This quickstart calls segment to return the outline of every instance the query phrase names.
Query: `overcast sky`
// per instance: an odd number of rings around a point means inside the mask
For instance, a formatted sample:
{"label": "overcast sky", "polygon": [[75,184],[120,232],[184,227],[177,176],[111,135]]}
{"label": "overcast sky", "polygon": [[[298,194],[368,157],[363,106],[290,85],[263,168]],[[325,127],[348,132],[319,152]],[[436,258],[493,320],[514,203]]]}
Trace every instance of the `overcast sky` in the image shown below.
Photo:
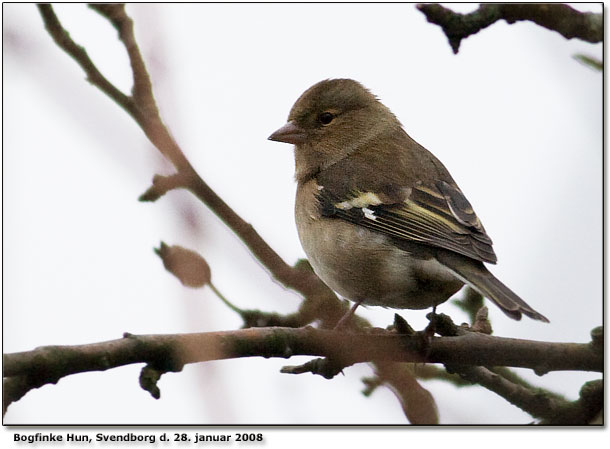
{"label": "overcast sky", "polygon": [[[302,91],[323,78],[352,77],[371,89],[399,118],[408,133],[444,163],[476,210],[493,242],[499,261],[491,270],[552,323],[510,320],[491,304],[490,315],[496,336],[587,343],[591,328],[602,324],[602,75],[572,58],[580,52],[601,59],[603,46],[565,38],[529,23],[497,23],[462,42],[459,54],[454,56],[443,33],[410,4],[266,5],[128,5],[140,45],[150,70],[162,117],[200,175],[291,265],[304,256],[294,226],[294,164],[291,146],[268,141],[266,136],[285,123],[290,108]],[[185,191],[172,192],[154,204],[137,202],[155,173],[172,173],[127,114],[85,81],[81,68],[51,42],[34,5],[4,4],[3,9],[3,198],[4,352],[25,351],[42,345],[91,343],[119,338],[124,332],[152,334],[236,329],[241,321],[208,290],[188,290],[165,271],[152,249],[162,240],[198,250],[210,263],[214,284],[238,306],[288,313],[297,309],[300,297],[275,284],[228,229],[206,208]],[[279,374],[281,366],[307,361],[302,357],[289,360],[243,359],[186,366],[182,373],[164,375],[160,383],[162,398],[156,401],[137,386],[140,365],[73,376],[30,393],[9,408],[4,424],[205,423],[357,424],[368,423],[405,424],[405,416],[390,390],[380,389],[369,398],[362,397],[362,377],[372,374],[368,365],[357,365],[329,382],[319,376]],[[78,43],[83,44],[100,70],[125,93],[131,89],[129,63],[113,29],[101,16],[81,5],[56,5],[59,19]],[[435,395],[442,424],[530,423],[531,417],[483,388],[457,388],[438,381],[422,382]],[[599,374],[552,373],[540,378],[528,370],[518,370],[530,381],[576,400],[581,385]],[[358,312],[382,328],[392,322],[394,310],[371,307]],[[424,327],[426,310],[401,313],[415,327]],[[467,317],[448,302],[438,309],[460,323]],[[577,5],[580,10],[600,11],[600,5]],[[452,5],[464,12],[475,7]]]}

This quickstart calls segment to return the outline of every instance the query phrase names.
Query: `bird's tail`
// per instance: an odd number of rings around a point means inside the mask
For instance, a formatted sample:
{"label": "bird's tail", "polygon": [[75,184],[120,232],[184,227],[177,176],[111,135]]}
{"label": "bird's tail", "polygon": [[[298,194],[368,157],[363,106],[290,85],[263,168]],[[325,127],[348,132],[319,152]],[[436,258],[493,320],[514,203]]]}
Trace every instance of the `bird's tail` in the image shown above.
{"label": "bird's tail", "polygon": [[549,323],[549,321],[546,317],[536,311],[525,302],[499,280],[480,262],[465,257],[458,254],[442,251],[442,253],[437,255],[439,261],[450,270],[461,280],[466,283],[482,295],[493,301],[505,314],[514,319],[521,320],[522,313],[533,319]]}

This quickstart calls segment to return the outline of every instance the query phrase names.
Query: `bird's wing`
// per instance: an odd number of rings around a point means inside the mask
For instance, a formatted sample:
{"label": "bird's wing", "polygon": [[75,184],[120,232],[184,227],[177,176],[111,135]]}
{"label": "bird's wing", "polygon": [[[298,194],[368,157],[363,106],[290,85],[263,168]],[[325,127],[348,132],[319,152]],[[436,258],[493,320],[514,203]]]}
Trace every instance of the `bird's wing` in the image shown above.
{"label": "bird's wing", "polygon": [[322,184],[317,188],[321,215],[342,219],[400,240],[421,243],[435,247],[444,248],[483,262],[495,263],[497,259],[492,247],[492,242],[467,199],[455,185],[440,180],[432,184],[417,183],[412,187],[400,187],[389,185],[375,192],[357,189],[346,195],[339,196]]}

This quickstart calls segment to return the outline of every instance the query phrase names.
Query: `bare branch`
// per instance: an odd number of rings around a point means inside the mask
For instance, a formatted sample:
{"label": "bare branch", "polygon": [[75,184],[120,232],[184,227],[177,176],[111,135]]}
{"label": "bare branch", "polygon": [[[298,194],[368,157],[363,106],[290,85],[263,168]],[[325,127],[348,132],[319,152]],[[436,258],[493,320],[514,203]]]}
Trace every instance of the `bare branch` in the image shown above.
{"label": "bare branch", "polygon": [[153,178],[151,187],[144,192],[138,199],[139,201],[146,202],[153,202],[157,200],[168,192],[175,189],[182,188],[187,188],[187,180],[181,173],[177,173],[170,176],[155,175]]}
{"label": "bare branch", "polygon": [[316,305],[325,302],[336,301],[336,296],[311,272],[295,269],[286,263],[262,238],[250,224],[246,222],[237,214],[210,188],[196,172],[161,120],[153,95],[150,79],[133,34],[133,23],[126,13],[123,5],[91,5],[94,9],[108,19],[119,32],[119,38],[126,48],[132,68],[134,81],[133,96],[128,96],[122,93],[105,78],[92,62],[83,48],[75,43],[61,25],[54,12],[51,5],[38,5],[39,9],[47,30],[59,47],[75,59],[88,76],[89,81],[130,113],[156,148],[173,163],[178,173],[166,180],[157,179],[158,188],[154,186],[144,194],[142,200],[155,200],[172,188],[186,188],[205,204],[245,243],[252,253],[271,274],[282,284],[299,292],[307,297],[317,297]]}
{"label": "bare branch", "polygon": [[135,37],[133,27],[133,21],[127,15],[125,11],[125,5],[121,4],[90,4],[89,7],[96,11],[109,20],[118,31],[120,40],[122,41],[127,51],[132,69],[133,79],[133,86],[132,93],[136,102],[147,116],[159,116],[159,112],[153,95],[152,84],[143,59],[140,53]]}
{"label": "bare branch", "polygon": [[117,88],[104,77],[91,60],[83,47],[75,43],[71,38],[69,34],[62,26],[54,12],[51,5],[47,4],[39,4],[38,7],[45,24],[46,29],[57,45],[61,48],[77,62],[85,72],[88,81],[92,84],[97,87],[129,113],[132,117],[136,118],[138,114],[137,108],[132,99]]}
{"label": "bare branch", "polygon": [[589,12],[582,13],[566,5],[560,4],[488,4],[480,5],[476,11],[468,14],[455,13],[449,9],[437,4],[418,4],[417,8],[424,14],[429,22],[441,26],[450,43],[454,53],[458,53],[461,41],[500,20],[504,19],[507,23],[512,24],[518,21],[531,21],[547,29],[558,32],[567,39],[578,38],[594,44],[603,41],[603,15]]}
{"label": "bare branch", "polygon": [[10,404],[19,400],[32,389],[38,388],[48,383],[53,383],[44,379],[37,384],[34,379],[30,379],[26,376],[14,376],[14,377],[3,378],[3,405],[2,412],[4,416]]}
{"label": "bare branch", "polygon": [[494,392],[536,418],[542,419],[545,424],[570,425],[587,424],[603,407],[603,381],[593,381],[588,387],[581,390],[581,398],[573,403],[544,391],[526,387],[512,382],[506,378],[484,367],[464,366],[455,366],[445,365],[450,373],[457,373],[465,379],[471,382],[482,386]]}
{"label": "bare branch", "polygon": [[12,398],[18,399],[31,389],[50,383],[56,383],[64,376],[89,371],[100,371],[136,363],[145,363],[149,368],[162,372],[179,372],[185,364],[224,359],[259,356],[288,358],[294,355],[305,355],[326,357],[339,367],[367,361],[441,363],[454,366],[508,366],[530,368],[539,373],[560,370],[603,371],[603,351],[594,348],[592,344],[558,343],[522,340],[497,337],[471,332],[459,336],[433,338],[424,345],[420,336],[404,336],[389,332],[370,334],[355,334],[311,328],[254,328],[230,331],[188,334],[126,336],[122,339],[92,344],[72,346],[48,346],[29,351],[3,355],[3,377],[14,379],[4,381],[17,383],[19,387],[5,392],[4,401],[10,403]]}
{"label": "bare branch", "polygon": [[593,57],[583,54],[575,54],[573,58],[582,64],[587,66],[597,71],[603,71],[603,61]]}
{"label": "bare branch", "polygon": [[487,368],[494,373],[501,376],[514,384],[519,385],[523,387],[531,390],[535,390],[560,401],[567,401],[566,397],[562,395],[552,391],[545,389],[543,389],[529,382],[519,375],[514,371],[509,368],[505,367],[496,366],[496,367]]}
{"label": "bare branch", "polygon": [[376,367],[375,371],[378,377],[395,395],[399,401],[404,413],[412,424],[438,424],[439,420],[438,409],[434,398],[430,392],[420,384],[414,372],[413,364],[380,362],[375,362]]}

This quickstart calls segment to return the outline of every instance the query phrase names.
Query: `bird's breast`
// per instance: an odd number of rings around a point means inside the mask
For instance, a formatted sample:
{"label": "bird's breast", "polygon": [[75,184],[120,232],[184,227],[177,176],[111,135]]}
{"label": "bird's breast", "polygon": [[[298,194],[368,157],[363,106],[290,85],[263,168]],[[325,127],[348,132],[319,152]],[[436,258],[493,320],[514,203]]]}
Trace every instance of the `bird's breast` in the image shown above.
{"label": "bird's breast", "polygon": [[459,289],[463,284],[434,259],[417,257],[395,245],[389,237],[336,218],[321,217],[315,195],[320,190],[314,179],[298,186],[295,212],[297,227],[301,243],[316,274],[332,289],[344,297],[353,301],[361,301],[366,304],[397,308],[421,309],[443,302]]}

